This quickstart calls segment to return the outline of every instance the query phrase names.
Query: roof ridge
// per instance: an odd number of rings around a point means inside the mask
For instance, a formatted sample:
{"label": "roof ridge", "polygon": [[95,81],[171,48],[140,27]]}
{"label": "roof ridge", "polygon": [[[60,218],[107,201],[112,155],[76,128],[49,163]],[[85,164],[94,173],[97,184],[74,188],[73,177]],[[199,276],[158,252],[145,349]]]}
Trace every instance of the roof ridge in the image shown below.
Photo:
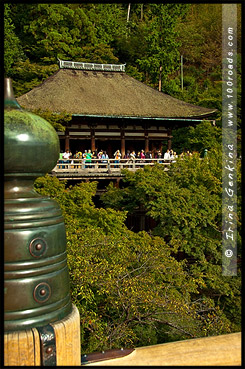
{"label": "roof ridge", "polygon": [[108,64],[98,63],[82,62],[66,61],[58,59],[60,69],[64,69],[64,68],[68,69],[72,69],[89,70],[100,71],[125,72],[125,68],[126,64]]}

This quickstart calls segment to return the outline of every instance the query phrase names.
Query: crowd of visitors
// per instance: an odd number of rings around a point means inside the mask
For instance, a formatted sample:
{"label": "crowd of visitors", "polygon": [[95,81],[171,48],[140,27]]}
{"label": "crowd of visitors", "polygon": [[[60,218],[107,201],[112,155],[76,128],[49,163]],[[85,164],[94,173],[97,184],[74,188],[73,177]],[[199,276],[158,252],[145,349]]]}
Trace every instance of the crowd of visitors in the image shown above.
{"label": "crowd of visitors", "polygon": [[[110,158],[105,150],[92,151],[89,149],[83,152],[77,150],[74,155],[68,148],[65,152],[61,152],[59,159],[59,164],[73,164],[74,162],[83,164],[87,167],[91,167],[91,162],[101,164],[107,164],[109,159],[113,159],[114,167],[118,167],[119,162],[123,159],[129,160],[123,162],[140,162],[144,161],[146,162],[150,162],[149,158],[150,159],[158,159],[158,163],[171,162],[175,162],[178,156],[175,151],[171,149],[167,149],[165,153],[162,153],[161,150],[157,150],[145,152],[143,149],[139,151],[132,150],[131,152],[129,149],[123,157],[120,150],[116,150],[112,158]],[[188,151],[187,151],[180,154],[180,157],[193,155]],[[81,161],[76,160],[80,159]]]}

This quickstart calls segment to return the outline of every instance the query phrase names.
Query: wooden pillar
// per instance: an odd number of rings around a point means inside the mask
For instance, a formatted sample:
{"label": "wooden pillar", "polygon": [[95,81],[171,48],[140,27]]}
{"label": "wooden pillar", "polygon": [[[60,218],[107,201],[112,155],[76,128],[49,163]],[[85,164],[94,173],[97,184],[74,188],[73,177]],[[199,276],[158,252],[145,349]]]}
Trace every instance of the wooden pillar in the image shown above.
{"label": "wooden pillar", "polygon": [[160,141],[159,149],[162,153],[163,147],[163,143],[164,142]]}
{"label": "wooden pillar", "polygon": [[168,149],[170,150],[172,146],[172,134],[171,136],[172,132],[171,128],[169,128],[168,131]]}
{"label": "wooden pillar", "polygon": [[145,132],[145,153],[148,152],[149,152],[149,141],[148,132]]}
{"label": "wooden pillar", "polygon": [[140,205],[139,214],[140,219],[139,224],[140,222],[140,231],[146,230],[145,229],[145,213],[143,207],[143,205]]}
{"label": "wooden pillar", "polygon": [[107,150],[106,150],[109,157],[112,158],[114,153],[111,142],[108,140],[107,143]]}
{"label": "wooden pillar", "polygon": [[121,131],[121,149],[122,159],[125,155],[125,133],[123,128]]}
{"label": "wooden pillar", "polygon": [[70,138],[69,135],[69,131],[66,127],[65,134],[65,151],[68,150],[70,150],[69,139]]}
{"label": "wooden pillar", "polygon": [[91,150],[92,152],[95,151],[95,133],[94,129],[91,129]]}
{"label": "wooden pillar", "polygon": [[[35,327],[30,329],[21,331],[7,332],[4,335],[4,366],[42,366],[41,351],[41,344],[38,331]],[[55,333],[56,347],[56,366],[81,366],[80,326],[80,317],[77,308],[73,304],[71,313],[63,319],[57,322],[51,323]]]}
{"label": "wooden pillar", "polygon": [[119,186],[120,178],[117,178],[115,184],[114,182],[114,187],[119,188]]}

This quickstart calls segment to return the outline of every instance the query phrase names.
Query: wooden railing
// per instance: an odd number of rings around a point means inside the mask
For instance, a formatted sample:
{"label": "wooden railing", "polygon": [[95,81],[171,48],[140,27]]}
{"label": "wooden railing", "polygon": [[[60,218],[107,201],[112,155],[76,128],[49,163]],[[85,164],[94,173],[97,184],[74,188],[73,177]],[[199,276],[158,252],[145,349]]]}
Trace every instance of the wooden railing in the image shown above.
{"label": "wooden railing", "polygon": [[114,159],[93,159],[89,160],[83,159],[72,159],[67,161],[63,160],[58,160],[57,164],[53,170],[54,173],[60,173],[71,172],[82,173],[86,172],[95,173],[95,172],[100,173],[104,173],[121,172],[121,170],[126,168],[133,171],[142,168],[147,165],[153,165],[157,163],[165,166],[166,170],[171,163],[176,161],[174,160],[163,161],[165,159],[122,159],[118,161]]}
{"label": "wooden railing", "polygon": [[85,70],[102,71],[114,71],[125,72],[125,68],[126,64],[108,64],[90,63],[82,62],[64,61],[59,59],[59,62],[60,68],[77,69]]}
{"label": "wooden railing", "polygon": [[100,353],[94,353],[82,356],[82,366],[163,366],[241,366],[241,332],[223,335],[207,337],[154,345],[146,347],[139,347],[132,350],[127,349],[120,352],[120,350],[111,350]]}

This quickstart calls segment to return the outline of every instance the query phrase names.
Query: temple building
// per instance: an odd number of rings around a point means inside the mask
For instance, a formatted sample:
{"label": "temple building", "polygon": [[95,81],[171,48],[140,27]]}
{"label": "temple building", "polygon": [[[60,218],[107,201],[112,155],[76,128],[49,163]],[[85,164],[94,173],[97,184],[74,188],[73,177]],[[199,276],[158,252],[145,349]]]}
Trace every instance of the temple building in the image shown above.
{"label": "temple building", "polygon": [[38,109],[50,111],[54,113],[66,112],[72,114],[72,119],[66,126],[65,132],[58,132],[60,144],[62,150],[70,149],[74,154],[76,150],[106,150],[110,158],[113,154],[119,148],[123,156],[128,149],[137,151],[142,149],[146,151],[162,150],[163,145],[171,148],[172,129],[198,124],[203,120],[211,119],[216,110],[193,105],[172,97],[150,87],[125,74],[125,64],[100,64],[65,61],[59,60],[59,70],[53,75],[48,78],[41,84],[17,99],[20,105],[27,110],[34,110]]}

